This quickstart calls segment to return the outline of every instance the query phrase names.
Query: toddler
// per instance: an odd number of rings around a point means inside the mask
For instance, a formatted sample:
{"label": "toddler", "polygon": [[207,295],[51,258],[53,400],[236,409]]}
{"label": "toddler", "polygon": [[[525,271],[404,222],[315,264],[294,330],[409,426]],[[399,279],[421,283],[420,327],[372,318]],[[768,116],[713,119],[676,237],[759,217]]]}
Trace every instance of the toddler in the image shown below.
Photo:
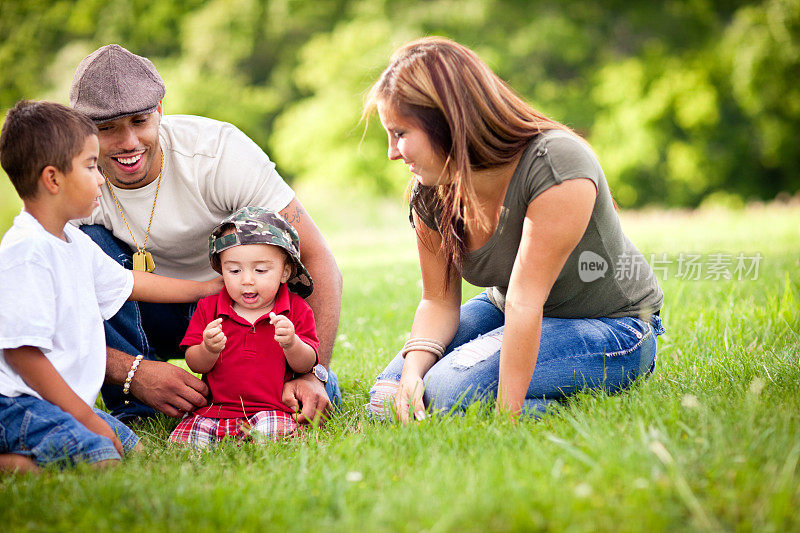
{"label": "toddler", "polygon": [[313,290],[312,280],[300,259],[298,233],[278,213],[258,207],[245,207],[234,213],[213,230],[209,240],[209,254],[212,267],[222,274],[225,286],[222,291],[199,302],[181,345],[185,350],[185,359],[190,369],[202,374],[209,387],[211,396],[209,404],[184,418],[170,436],[170,441],[204,447],[227,436],[234,438],[258,437],[279,438],[290,436],[297,427],[293,413],[281,400],[284,382],[292,377],[292,372],[308,373],[317,363],[318,339],[312,310],[304,300]]}

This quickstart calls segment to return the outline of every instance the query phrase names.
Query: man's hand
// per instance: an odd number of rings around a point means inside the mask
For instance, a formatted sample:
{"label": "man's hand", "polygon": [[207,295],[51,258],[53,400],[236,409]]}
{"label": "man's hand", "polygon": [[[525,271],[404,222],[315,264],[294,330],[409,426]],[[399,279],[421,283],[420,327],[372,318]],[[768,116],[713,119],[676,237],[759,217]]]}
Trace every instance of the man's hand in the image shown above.
{"label": "man's hand", "polygon": [[283,403],[296,412],[298,423],[323,423],[327,418],[332,406],[323,383],[312,374],[305,374],[284,384],[282,399]]}
{"label": "man's hand", "polygon": [[190,373],[168,362],[142,360],[131,384],[131,392],[141,401],[168,416],[179,417],[207,404],[205,396],[209,393],[207,385]]}

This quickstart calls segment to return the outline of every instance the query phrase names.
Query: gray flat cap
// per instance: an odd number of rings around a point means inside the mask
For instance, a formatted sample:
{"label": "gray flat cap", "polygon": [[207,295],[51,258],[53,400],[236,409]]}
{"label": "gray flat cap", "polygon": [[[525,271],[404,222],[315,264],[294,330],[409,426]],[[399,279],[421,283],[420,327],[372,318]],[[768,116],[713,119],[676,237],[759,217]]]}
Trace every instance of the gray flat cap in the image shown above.
{"label": "gray flat cap", "polygon": [[165,85],[151,61],[144,57],[136,55],[116,43],[102,47],[83,59],[77,67],[70,90],[70,105],[76,110],[86,115],[96,123],[100,123],[136,114],[153,113],[165,94]]}

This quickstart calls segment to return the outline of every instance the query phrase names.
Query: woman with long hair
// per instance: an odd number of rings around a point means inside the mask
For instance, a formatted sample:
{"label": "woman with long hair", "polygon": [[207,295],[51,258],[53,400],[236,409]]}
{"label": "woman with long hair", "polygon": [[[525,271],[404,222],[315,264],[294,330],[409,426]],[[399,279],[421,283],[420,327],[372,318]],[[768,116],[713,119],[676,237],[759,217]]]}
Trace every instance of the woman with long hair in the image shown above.
{"label": "woman with long hair", "polygon": [[[658,315],[664,298],[651,268],[623,233],[603,171],[588,144],[566,126],[544,116],[521,99],[471,50],[450,40],[432,37],[413,41],[399,48],[366,99],[365,117],[376,109],[389,140],[388,158],[405,162],[412,173],[411,220],[416,230],[423,288],[408,342],[378,377],[370,393],[372,414],[381,418],[393,409],[403,421],[425,417],[426,408],[449,411],[479,400],[495,400],[498,411],[540,413],[550,404],[584,389],[598,388],[618,392],[655,368],[656,336],[664,332]],[[461,306],[461,279],[488,289]]]}

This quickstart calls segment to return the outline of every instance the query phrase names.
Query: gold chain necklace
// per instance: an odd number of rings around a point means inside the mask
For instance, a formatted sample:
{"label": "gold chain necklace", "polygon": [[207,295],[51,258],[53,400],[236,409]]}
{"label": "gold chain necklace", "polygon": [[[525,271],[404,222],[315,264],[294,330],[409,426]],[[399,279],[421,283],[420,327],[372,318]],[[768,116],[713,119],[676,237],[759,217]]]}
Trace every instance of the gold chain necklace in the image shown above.
{"label": "gold chain necklace", "polygon": [[118,201],[107,176],[103,173],[107,186],[127,228],[137,250],[132,256],[133,264],[133,270],[152,272],[155,268],[154,260],[150,252],[145,250],[148,239],[156,205],[159,190],[164,166],[164,155],[162,150],[161,162],[156,191],[143,245],[139,246],[128,223],[124,213]]}

